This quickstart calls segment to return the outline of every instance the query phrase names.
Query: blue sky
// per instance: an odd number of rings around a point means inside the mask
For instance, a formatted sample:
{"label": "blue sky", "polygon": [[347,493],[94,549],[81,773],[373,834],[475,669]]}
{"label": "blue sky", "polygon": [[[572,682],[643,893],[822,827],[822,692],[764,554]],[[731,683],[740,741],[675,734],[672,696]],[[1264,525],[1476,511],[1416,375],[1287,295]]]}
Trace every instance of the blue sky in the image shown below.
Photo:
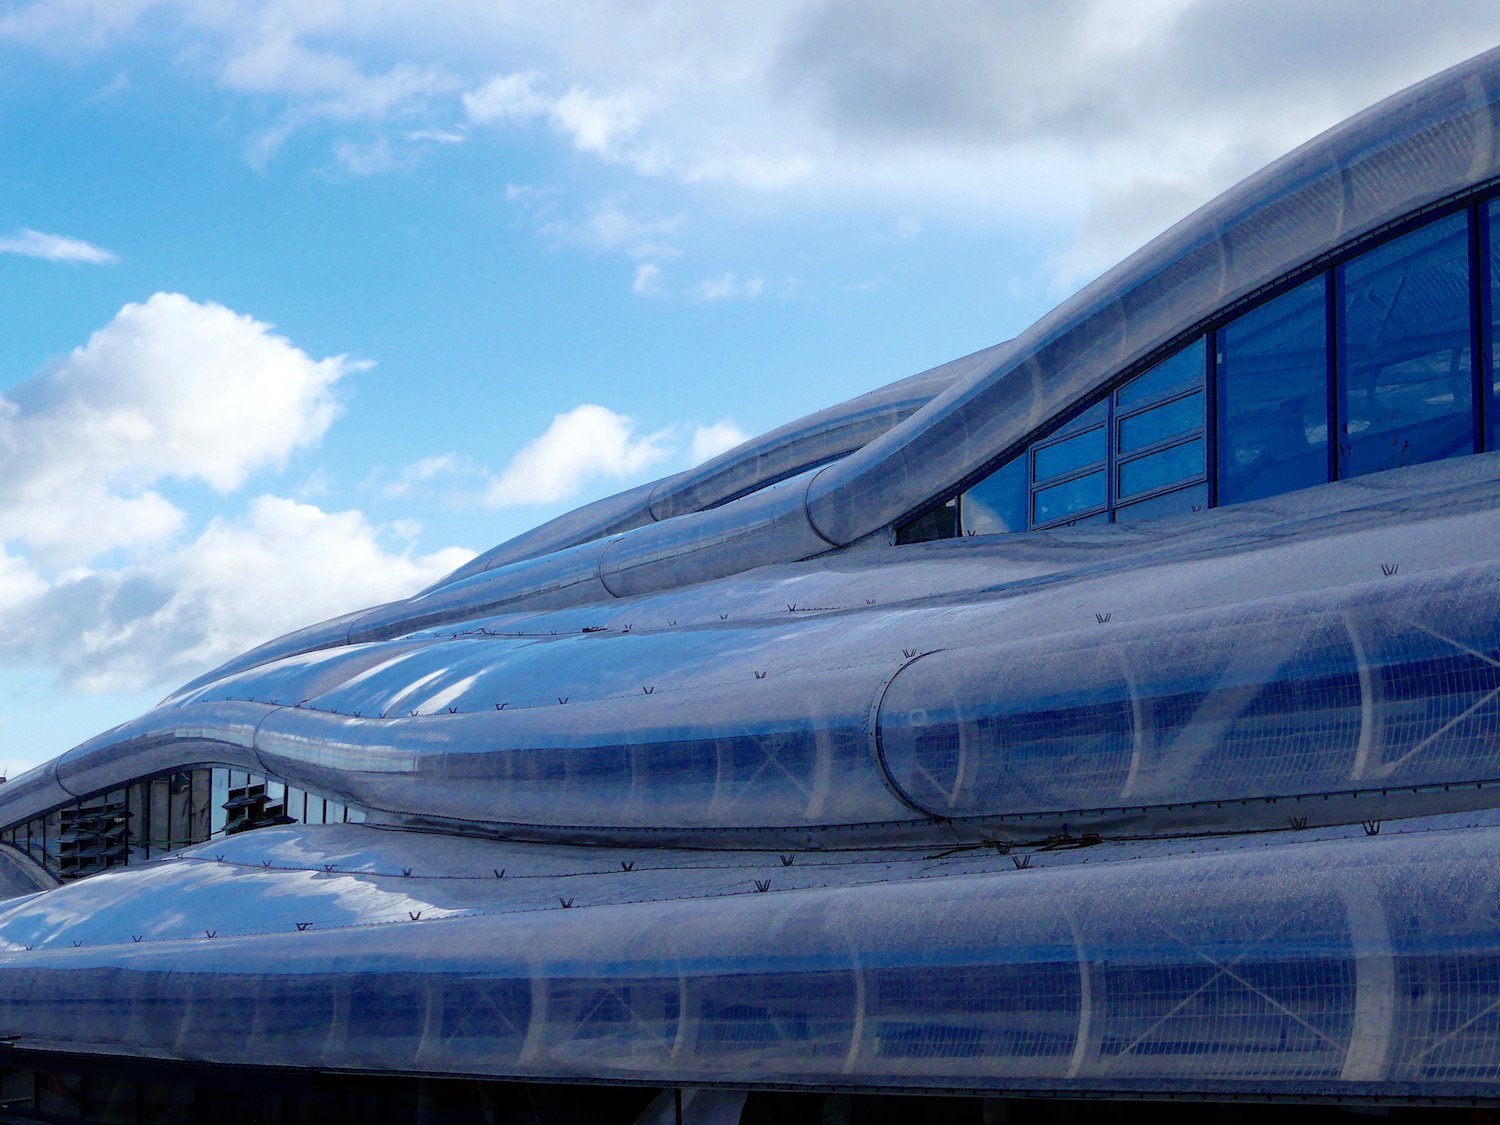
{"label": "blue sky", "polygon": [[256,643],[317,619],[409,593],[484,549],[584,501],[684,468],[750,434],[1013,335],[1073,289],[1245,174],[1363,106],[1500,41],[1500,14],[1487,2],[1206,3],[1201,0],[937,0],[769,0],[752,4],[365,0],[0,0],[0,767],[15,773],[145,709],[180,682]]}

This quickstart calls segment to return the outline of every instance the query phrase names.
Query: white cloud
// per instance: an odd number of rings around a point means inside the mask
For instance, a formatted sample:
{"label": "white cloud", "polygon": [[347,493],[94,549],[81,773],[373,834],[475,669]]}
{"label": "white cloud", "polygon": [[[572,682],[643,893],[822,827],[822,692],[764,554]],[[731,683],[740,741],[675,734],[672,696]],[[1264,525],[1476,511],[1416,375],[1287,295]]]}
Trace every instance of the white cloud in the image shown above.
{"label": "white cloud", "polygon": [[399,63],[371,74],[343,55],[310,47],[291,37],[263,28],[234,42],[217,71],[218,84],[229,89],[252,94],[273,93],[292,98],[298,117],[316,117],[347,121],[385,118],[419,108],[434,95],[452,91],[456,81],[439,67]]}
{"label": "white cloud", "polygon": [[670,456],[669,430],[638,436],[633,419],[598,405],[584,404],[555,417],[546,432],[523,447],[487,489],[484,500],[491,507],[554,502],[576,495],[585,485],[597,480],[619,480],[640,473]]}
{"label": "white cloud", "polygon": [[388,483],[381,489],[381,494],[388,499],[398,499],[407,497],[422,486],[443,479],[463,475],[474,475],[477,470],[464,458],[454,453],[424,457],[402,468],[395,480]]}
{"label": "white cloud", "polygon": [[759,276],[751,276],[741,280],[732,272],[726,272],[720,275],[704,279],[693,288],[692,294],[698,301],[713,302],[730,299],[753,299],[761,296],[765,289],[765,280]]}
{"label": "white cloud", "polygon": [[418,556],[400,539],[412,529],[373,525],[358,511],[331,512],[268,494],[254,499],[244,517],[214,519],[195,540],[140,563],[116,569],[73,571],[46,585],[33,575],[21,579],[18,594],[4,556],[0,554],[0,663],[43,663],[74,689],[93,692],[168,688],[256,644],[314,621],[411,594],[470,559],[474,552],[457,547]]}
{"label": "white cloud", "polygon": [[112,264],[119,260],[117,255],[109,250],[78,239],[45,233],[30,229],[24,229],[11,236],[0,238],[0,252],[54,261],[96,264]]}
{"label": "white cloud", "polygon": [[[461,547],[420,554],[412,547],[420,528],[410,523],[373,524],[357,511],[333,512],[278,496],[260,495],[237,516],[220,516],[195,530],[185,513],[158,490],[171,480],[197,480],[225,493],[239,488],[255,473],[283,466],[292,454],[317,443],[338,414],[335,383],[360,365],[340,356],[316,361],[264,324],[223,307],[163,293],[127,306],[85,342],[0,398],[0,667],[46,667],[68,688],[92,692],[163,690],[264,640],[323,618],[412,593],[473,555]],[[315,469],[304,492],[327,490]]]}
{"label": "white cloud", "polygon": [[600,96],[576,85],[555,101],[549,110],[549,116],[555,127],[572,141],[575,147],[581,151],[607,157],[615,153],[623,139],[634,135],[640,129],[641,117],[634,98],[623,94]]}
{"label": "white cloud", "polygon": [[495,123],[507,121],[525,121],[546,116],[552,104],[551,100],[535,88],[540,75],[535,72],[518,72],[493,77],[478,89],[463,94],[462,102],[470,120],[477,123]]}
{"label": "white cloud", "polygon": [[[544,237],[556,244],[574,245],[601,252],[621,253],[634,258],[674,258],[681,253],[670,240],[686,227],[686,216],[680,213],[662,218],[648,219],[630,214],[611,201],[594,207],[583,220],[576,222],[554,220],[541,225],[540,230]],[[518,195],[518,202],[529,203],[532,197]]]}
{"label": "white cloud", "polygon": [[409,140],[419,142],[423,141],[446,145],[462,144],[467,141],[468,137],[467,133],[460,129],[426,128],[407,132],[405,137]]}
{"label": "white cloud", "polygon": [[27,43],[61,54],[102,48],[114,37],[128,30],[147,11],[157,5],[157,0],[36,0],[28,5],[17,5],[0,15],[0,38]]}
{"label": "white cloud", "polygon": [[[1500,39],[1500,9],[1490,0],[1450,0],[1438,6],[1401,0],[1270,0],[1248,5],[1201,0],[1054,0],[949,0],[933,6],[898,0],[772,0],[751,6],[597,0],[573,6],[538,0],[427,5],[290,0],[32,0],[0,14],[0,38],[70,58],[139,36],[147,12],[154,40],[171,40],[181,67],[268,107],[279,123],[261,127],[248,152],[263,161],[290,131],[312,123],[397,122],[400,136],[451,131],[455,113],[492,127],[541,124],[568,147],[631,173],[773,194],[786,201],[863,203],[887,214],[920,203],[928,218],[942,213],[1050,221],[1062,231],[1090,227],[1058,264],[1062,273],[1091,270],[1111,240],[1131,246],[1268,159],[1350,113]],[[1174,185],[1155,208],[1144,206],[1152,182]],[[1127,212],[1133,230],[1108,219]]]}
{"label": "white cloud", "polygon": [[771,157],[740,153],[728,155],[713,155],[697,160],[690,165],[684,177],[688,183],[728,184],[765,192],[777,192],[813,180],[817,170],[815,163],[805,156]]}
{"label": "white cloud", "polygon": [[127,305],[84,344],[0,397],[0,542],[20,543],[53,556],[85,560],[113,547],[152,541],[173,533],[182,523],[182,513],[151,486],[168,479],[203,481],[220,492],[231,492],[257,471],[283,466],[294,452],[317,444],[340,410],[332,389],[343,376],[366,365],[338,356],[316,361],[262,323],[215,304],[195,302],[179,294],[158,293],[143,303]]}
{"label": "white cloud", "polygon": [[725,419],[711,425],[696,427],[691,442],[688,455],[692,464],[697,465],[741,444],[748,439],[749,435],[730,419]]}
{"label": "white cloud", "polygon": [[453,452],[426,456],[395,471],[377,470],[366,483],[385,499],[447,502],[470,508],[475,505],[498,507],[580,501],[590,493],[624,485],[668,464],[696,465],[744,442],[748,436],[731,418],[699,426],[673,425],[642,435],[633,419],[598,405],[584,404],[554,417],[546,432],[524,445],[498,474],[469,458]]}
{"label": "white cloud", "polygon": [[400,166],[402,162],[392,147],[388,139],[382,136],[366,142],[342,141],[335,146],[334,155],[338,164],[352,175],[361,176],[375,175],[391,171]]}
{"label": "white cloud", "polygon": [[0,612],[33,599],[46,591],[47,584],[24,559],[11,555],[0,544]]}
{"label": "white cloud", "polygon": [[121,70],[104,86],[97,91],[89,100],[93,102],[107,102],[129,93],[132,89],[132,82],[129,70]]}
{"label": "white cloud", "polygon": [[633,293],[643,296],[652,296],[661,293],[661,269],[658,265],[651,263],[641,263],[637,268],[631,287]]}
{"label": "white cloud", "polygon": [[642,124],[643,103],[638,96],[623,92],[601,94],[576,84],[557,96],[540,90],[541,75],[533,71],[497,75],[461,98],[470,121],[476,124],[522,123],[544,119],[554,132],[567,139],[576,150],[611,160],[627,160],[643,170],[654,158],[648,150],[631,147],[626,143],[638,133]]}
{"label": "white cloud", "polygon": [[[0,13],[0,37],[66,58],[132,41],[147,23],[156,42],[170,41],[181,69],[249,98],[263,117],[246,146],[249,160],[264,164],[293,130],[321,125],[336,148],[348,122],[389,129],[408,144],[456,136],[455,115],[484,126],[490,143],[514,126],[541,125],[565,148],[603,163],[606,193],[623,190],[606,177],[693,184],[698,201],[729,190],[773,194],[779,207],[865,206],[883,217],[920,206],[925,220],[1042,222],[1053,241],[1072,239],[1053,263],[1063,285],[1092,272],[1256,167],[1364,106],[1500,40],[1500,9],[1490,0],[1448,0],[1439,6],[1400,0],[1266,0],[1252,5],[1200,0],[954,0],[919,6],[904,0],[771,0],[755,5],[597,0],[571,6],[536,0],[430,5],[293,0],[32,0]],[[352,160],[371,170],[399,164]]]}

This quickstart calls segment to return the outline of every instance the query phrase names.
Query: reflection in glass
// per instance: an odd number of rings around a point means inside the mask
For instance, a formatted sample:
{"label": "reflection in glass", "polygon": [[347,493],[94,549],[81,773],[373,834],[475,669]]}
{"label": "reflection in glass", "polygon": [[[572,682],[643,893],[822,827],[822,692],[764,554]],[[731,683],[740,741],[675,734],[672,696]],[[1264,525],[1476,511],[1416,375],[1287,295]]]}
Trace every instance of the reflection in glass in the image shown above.
{"label": "reflection in glass", "polygon": [[1116,522],[1121,523],[1142,521],[1202,511],[1208,507],[1207,484],[1197,484],[1169,492],[1152,496],[1134,503],[1120,505],[1116,510]]}
{"label": "reflection in glass", "polygon": [[1490,202],[1488,209],[1489,224],[1490,314],[1489,332],[1491,357],[1491,375],[1487,408],[1488,434],[1484,448],[1488,450],[1500,450],[1500,349],[1493,343],[1500,334],[1500,200]]}
{"label": "reflection in glass", "polygon": [[1106,430],[1102,426],[1048,445],[1034,448],[1034,480],[1041,482],[1104,460],[1107,454]]}
{"label": "reflection in glass", "polygon": [[1061,436],[1087,429],[1095,425],[1101,425],[1106,421],[1107,413],[1107,402],[1102,400],[1059,428],[1053,436]]}
{"label": "reflection in glass", "polygon": [[1118,453],[1127,453],[1173,437],[1202,429],[1204,422],[1203,394],[1198,392],[1120,419]]}
{"label": "reflection in glass", "polygon": [[1118,483],[1119,495],[1121,499],[1157,489],[1179,481],[1184,481],[1201,477],[1204,470],[1203,440],[1199,438],[1120,464]]}
{"label": "reflection in glass", "polygon": [[1220,406],[1219,453],[1219,500],[1220,504],[1259,499],[1328,481],[1327,307],[1325,278],[1320,276],[1231,322],[1218,335]]}
{"label": "reflection in glass", "polygon": [[1106,498],[1105,473],[1101,470],[1074,479],[1061,484],[1038,490],[1033,494],[1033,524],[1040,525],[1059,520],[1075,514],[1104,506]]}
{"label": "reflection in glass", "polygon": [[1204,341],[1200,339],[1120,388],[1116,393],[1116,404],[1119,409],[1126,410],[1152,402],[1203,384],[1205,371]]}
{"label": "reflection in glass", "polygon": [[1474,450],[1471,378],[1467,212],[1431,224],[1352,260],[1342,270],[1344,283],[1341,347],[1343,413],[1340,448],[1340,476],[1351,476],[1469,453]]}
{"label": "reflection in glass", "polygon": [[1028,528],[1028,502],[1027,457],[1023,454],[1016,457],[963,494],[959,507],[964,531],[983,534],[1023,531]]}

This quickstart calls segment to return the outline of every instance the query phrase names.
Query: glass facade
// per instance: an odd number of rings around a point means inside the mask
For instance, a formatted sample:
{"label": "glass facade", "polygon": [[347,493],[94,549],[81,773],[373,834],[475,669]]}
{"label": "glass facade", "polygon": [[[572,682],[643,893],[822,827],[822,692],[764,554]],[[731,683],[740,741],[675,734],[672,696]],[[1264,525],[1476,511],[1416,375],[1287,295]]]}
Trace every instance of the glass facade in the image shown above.
{"label": "glass facade", "polygon": [[1351,260],[1341,268],[1339,309],[1340,477],[1348,477],[1477,451],[1472,393],[1470,274],[1470,242],[1466,212],[1432,223]]}
{"label": "glass facade", "polygon": [[1116,387],[1106,398],[1030,443],[1029,447],[934,513],[898,527],[896,542],[1152,518],[1272,496],[1338,479],[1500,448],[1500,368],[1492,341],[1500,324],[1500,241],[1495,200],[1432,219],[1336,262],[1293,287],[1224,320],[1187,346]]}
{"label": "glass facade", "polygon": [[1218,408],[1218,502],[1245,502],[1329,481],[1329,398],[1327,388],[1327,280],[1322,275],[1228,323],[1217,335]]}
{"label": "glass facade", "polygon": [[[1464,204],[1500,182],[1500,51],[1407,100],[1330,135],[1179,227],[1015,341],[898,385],[935,407],[890,443],[736,508],[455,577],[414,596],[273,640],[181,689],[152,711],[0,787],[1,829],[69,880],[55,888],[10,845],[0,859],[0,1103],[27,1098],[45,1114],[115,1119],[150,1097],[144,1087],[92,1081],[99,1062],[132,1079],[179,1059],[257,1091],[243,1066],[296,1068],[315,1090],[322,1071],[709,1089],[717,1097],[765,1087],[1110,1098],[1227,1100],[1500,1102],[1500,770],[1500,456],[1455,456],[1485,446],[1493,391],[1488,208]],[[967,550],[884,551],[867,538],[909,511],[908,537],[1144,519],[1424,461],[1434,463],[1168,527],[974,540]],[[760,1107],[693,1102],[692,1120],[781,1120]],[[7,1063],[41,1062],[46,1093],[6,1086]],[[789,1116],[872,1125],[843,1105],[806,1103]],[[486,1121],[542,1117],[515,1104],[487,1107]],[[672,1097],[620,1119],[671,1120]],[[365,825],[339,801],[386,811]]]}
{"label": "glass facade", "polygon": [[964,533],[980,534],[1169,514],[1203,507],[1205,442],[1204,345],[1201,340],[1157,364],[1033,445],[960,496],[954,525]]}
{"label": "glass facade", "polygon": [[136,781],[128,786],[87,798],[0,831],[0,843],[19,849],[60,879],[75,879],[129,863],[143,862],[210,839],[277,824],[363,822],[364,813],[258,775],[221,767],[198,767]]}
{"label": "glass facade", "polygon": [[1494,342],[1500,326],[1500,262],[1500,200],[1490,202],[1484,213],[1485,241],[1485,264],[1488,274],[1488,285],[1480,290],[1482,299],[1487,306],[1487,315],[1483,318],[1487,331],[1482,338],[1484,348],[1488,356],[1488,391],[1484,405],[1487,422],[1486,449],[1500,449],[1500,362]]}

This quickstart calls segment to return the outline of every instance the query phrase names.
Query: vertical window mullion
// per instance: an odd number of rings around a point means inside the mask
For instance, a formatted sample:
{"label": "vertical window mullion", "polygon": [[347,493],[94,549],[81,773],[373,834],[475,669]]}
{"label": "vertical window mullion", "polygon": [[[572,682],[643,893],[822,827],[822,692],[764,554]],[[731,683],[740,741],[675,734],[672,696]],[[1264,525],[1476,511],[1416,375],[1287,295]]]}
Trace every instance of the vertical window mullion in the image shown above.
{"label": "vertical window mullion", "polygon": [[1489,206],[1487,201],[1470,206],[1471,352],[1473,375],[1474,452],[1482,452],[1490,446],[1488,430],[1491,390],[1494,381],[1493,364],[1490,234]]}
{"label": "vertical window mullion", "polygon": [[1117,498],[1116,465],[1117,458],[1116,415],[1116,393],[1112,392],[1106,397],[1105,424],[1105,434],[1106,438],[1105,455],[1106,481],[1105,502],[1106,522],[1114,523]]}
{"label": "vertical window mullion", "polygon": [[1328,481],[1338,481],[1341,475],[1344,440],[1346,436],[1347,414],[1340,370],[1344,348],[1343,336],[1345,329],[1342,307],[1344,291],[1342,268],[1336,266],[1328,271],[1325,284],[1327,315],[1326,329],[1327,413],[1329,430],[1328,453]]}
{"label": "vertical window mullion", "polygon": [[1204,447],[1204,465],[1206,496],[1206,508],[1215,508],[1218,502],[1219,448],[1218,434],[1219,421],[1223,416],[1223,407],[1220,398],[1218,374],[1218,354],[1220,342],[1220,332],[1216,328],[1205,334]]}
{"label": "vertical window mullion", "polygon": [[1028,530],[1034,530],[1037,526],[1035,506],[1036,480],[1034,461],[1034,448],[1037,442],[1033,442],[1027,445],[1021,454],[1026,466],[1025,474],[1026,484],[1026,525]]}

